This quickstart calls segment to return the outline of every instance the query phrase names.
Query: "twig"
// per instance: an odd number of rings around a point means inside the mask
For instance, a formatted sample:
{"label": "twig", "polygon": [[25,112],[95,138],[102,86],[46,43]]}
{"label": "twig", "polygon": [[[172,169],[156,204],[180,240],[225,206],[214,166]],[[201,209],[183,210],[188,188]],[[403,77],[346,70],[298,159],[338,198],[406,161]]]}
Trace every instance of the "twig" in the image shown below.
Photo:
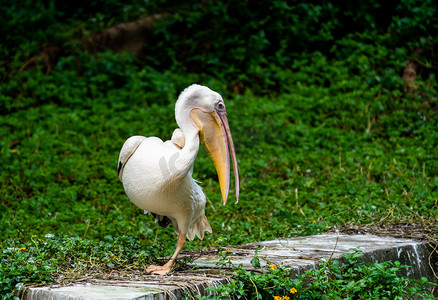
{"label": "twig", "polygon": [[435,278],[438,279],[438,277],[435,271],[434,272],[434,268],[431,263],[431,259],[432,255],[436,250],[438,247],[438,243],[431,252],[428,258],[428,262],[429,266],[433,273]]}
{"label": "twig", "polygon": [[258,294],[259,296],[258,292],[257,287],[251,278],[251,276],[249,276],[249,278],[252,284],[254,285],[256,294],[256,299],[259,299]]}
{"label": "twig", "polygon": [[339,238],[339,230],[337,233],[337,236],[334,248],[329,258],[324,266],[324,271],[328,264],[331,260],[337,247],[338,242]]}
{"label": "twig", "polygon": [[417,63],[423,67],[430,69],[438,69],[438,67],[433,66],[423,62],[417,58],[415,57],[413,57],[412,60],[413,60]]}

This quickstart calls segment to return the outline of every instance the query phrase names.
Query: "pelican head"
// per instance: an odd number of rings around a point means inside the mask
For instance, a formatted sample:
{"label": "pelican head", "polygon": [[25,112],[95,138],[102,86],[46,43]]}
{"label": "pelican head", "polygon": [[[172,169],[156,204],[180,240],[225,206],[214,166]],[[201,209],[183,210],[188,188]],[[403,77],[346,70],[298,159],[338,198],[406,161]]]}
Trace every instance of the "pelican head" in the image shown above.
{"label": "pelican head", "polygon": [[217,172],[223,200],[225,206],[228,197],[230,181],[230,161],[229,157],[231,152],[231,156],[235,178],[236,204],[239,199],[239,181],[237,161],[233,142],[227,118],[225,104],[220,94],[204,86],[193,84],[185,89],[180,95],[175,107],[175,114],[176,120],[180,128],[190,128],[199,132],[200,141],[205,147],[215,166]]}

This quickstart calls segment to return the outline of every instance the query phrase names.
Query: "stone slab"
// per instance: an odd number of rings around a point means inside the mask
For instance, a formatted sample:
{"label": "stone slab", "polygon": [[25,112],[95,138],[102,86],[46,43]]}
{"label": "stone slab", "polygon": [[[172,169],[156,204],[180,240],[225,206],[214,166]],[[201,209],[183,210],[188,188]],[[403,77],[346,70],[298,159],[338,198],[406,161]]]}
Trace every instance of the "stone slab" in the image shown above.
{"label": "stone slab", "polygon": [[[430,281],[437,282],[433,272],[438,273],[438,262],[436,254],[431,256],[432,249],[427,242],[410,239],[404,239],[371,235],[349,235],[332,233],[314,236],[302,237],[261,242],[227,248],[230,252],[229,258],[234,265],[241,265],[249,270],[253,268],[250,262],[254,255],[256,248],[262,265],[281,264],[292,266],[298,274],[314,267],[322,259],[339,259],[342,254],[352,252],[351,248],[358,248],[362,250],[365,261],[399,261],[403,264],[411,266],[404,275],[415,278],[427,277]],[[85,300],[98,299],[142,299],[146,300],[153,299],[179,299],[187,289],[194,294],[206,294],[205,288],[209,286],[224,283],[228,280],[227,270],[217,265],[219,259],[216,251],[206,251],[206,254],[194,258],[193,267],[190,271],[174,273],[169,276],[149,276],[147,281],[111,281],[93,280],[85,284],[76,284],[61,287],[53,286],[28,288],[23,294],[23,299],[30,300],[72,300],[81,299]],[[185,252],[181,256],[191,257],[191,252]]]}

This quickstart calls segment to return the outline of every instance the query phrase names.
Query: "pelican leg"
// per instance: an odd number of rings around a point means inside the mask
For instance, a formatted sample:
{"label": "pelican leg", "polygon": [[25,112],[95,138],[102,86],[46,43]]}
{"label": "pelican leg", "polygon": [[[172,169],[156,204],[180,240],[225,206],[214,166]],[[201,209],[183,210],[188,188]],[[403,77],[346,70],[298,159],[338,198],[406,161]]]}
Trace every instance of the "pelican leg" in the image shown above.
{"label": "pelican leg", "polygon": [[157,266],[151,265],[145,269],[148,274],[161,275],[165,275],[169,273],[172,269],[175,263],[176,258],[183,248],[185,244],[186,240],[186,235],[181,233],[180,232],[178,239],[176,248],[174,253],[170,259],[166,264],[162,266]]}

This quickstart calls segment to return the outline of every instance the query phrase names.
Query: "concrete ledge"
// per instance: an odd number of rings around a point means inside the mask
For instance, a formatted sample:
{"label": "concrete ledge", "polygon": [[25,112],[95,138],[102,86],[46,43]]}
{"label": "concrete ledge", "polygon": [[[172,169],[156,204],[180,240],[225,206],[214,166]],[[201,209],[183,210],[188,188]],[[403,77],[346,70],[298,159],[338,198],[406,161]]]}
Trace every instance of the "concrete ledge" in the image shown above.
{"label": "concrete ledge", "polygon": [[[255,243],[229,248],[231,261],[236,265],[240,264],[249,269],[253,268],[250,262],[254,255],[255,249],[259,249],[258,254],[262,265],[282,263],[293,267],[298,274],[313,267],[323,258],[327,259],[333,254],[332,259],[339,259],[340,255],[351,252],[351,248],[359,248],[364,252],[364,261],[399,261],[403,264],[411,266],[404,275],[414,279],[425,277],[430,281],[437,282],[432,269],[438,270],[438,256],[436,252],[431,256],[432,249],[426,241],[369,235],[350,235],[325,234],[321,235]],[[74,284],[67,286],[30,287],[23,291],[23,299],[30,300],[43,300],[50,299],[57,300],[96,299],[140,299],[144,300],[155,299],[179,299],[187,289],[194,294],[206,294],[205,287],[227,282],[229,276],[226,271],[217,268],[218,257],[216,252],[210,253],[194,259],[193,269],[187,272],[174,273],[169,276],[148,276],[146,281],[126,281],[116,280],[112,281],[92,280],[84,284]],[[180,256],[190,256],[190,251]]]}

